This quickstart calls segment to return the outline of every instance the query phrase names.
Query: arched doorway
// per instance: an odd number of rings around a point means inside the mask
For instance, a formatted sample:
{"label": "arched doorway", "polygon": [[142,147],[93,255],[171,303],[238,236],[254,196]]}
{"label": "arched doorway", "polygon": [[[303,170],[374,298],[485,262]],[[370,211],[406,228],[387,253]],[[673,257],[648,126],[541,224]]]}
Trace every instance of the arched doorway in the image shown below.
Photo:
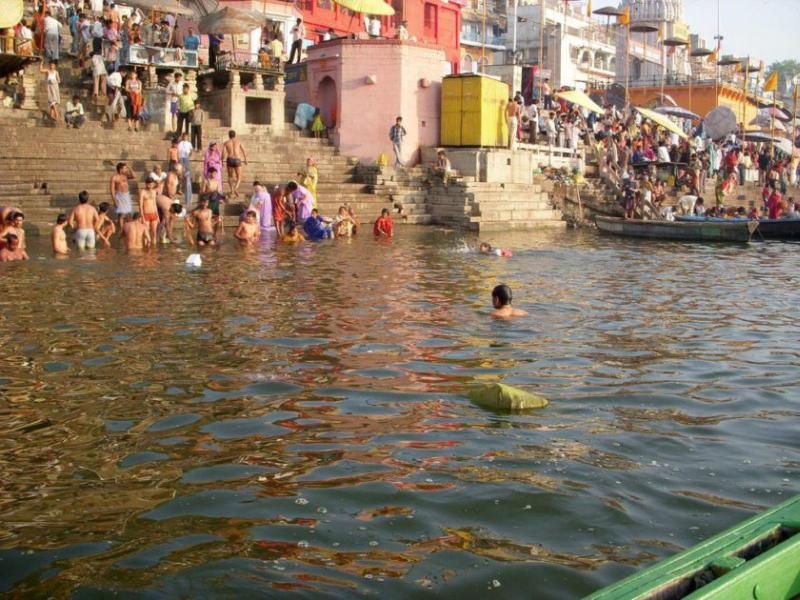
{"label": "arched doorway", "polygon": [[317,92],[317,102],[323,122],[328,129],[334,129],[338,118],[338,101],[336,85],[335,81],[329,76],[326,76],[320,81]]}

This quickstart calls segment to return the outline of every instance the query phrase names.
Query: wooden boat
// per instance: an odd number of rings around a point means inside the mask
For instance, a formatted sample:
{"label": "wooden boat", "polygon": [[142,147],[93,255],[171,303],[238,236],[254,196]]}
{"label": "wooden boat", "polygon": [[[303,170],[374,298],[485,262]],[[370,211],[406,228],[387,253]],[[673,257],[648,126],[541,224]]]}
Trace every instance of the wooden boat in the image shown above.
{"label": "wooden boat", "polygon": [[630,237],[654,239],[720,242],[748,242],[758,227],[758,222],[753,221],[739,222],[706,222],[650,221],[597,216],[595,221],[598,228],[601,232]]}
{"label": "wooden boat", "polygon": [[652,567],[590,595],[583,600],[731,600],[751,599],[790,600],[800,596],[800,495],[790,500],[759,514]]}
{"label": "wooden boat", "polygon": [[[762,219],[758,221],[758,227],[757,231],[753,236],[753,241],[764,239],[789,240],[800,239],[800,219]],[[742,218],[728,219],[720,217],[704,217],[687,215],[685,216],[676,216],[676,221],[685,222],[746,222],[749,220]]]}

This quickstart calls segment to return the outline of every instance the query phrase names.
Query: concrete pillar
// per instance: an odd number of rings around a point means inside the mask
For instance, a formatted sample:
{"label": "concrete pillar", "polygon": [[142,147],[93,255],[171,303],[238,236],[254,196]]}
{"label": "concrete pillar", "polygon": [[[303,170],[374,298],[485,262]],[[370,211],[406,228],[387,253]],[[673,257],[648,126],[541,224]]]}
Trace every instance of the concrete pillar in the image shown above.
{"label": "concrete pillar", "polygon": [[231,69],[229,72],[229,82],[228,87],[234,89],[238,90],[241,86],[240,75],[239,71],[235,69]]}
{"label": "concrete pillar", "polygon": [[256,73],[254,77],[254,89],[257,91],[264,91],[265,89],[263,76],[257,73]]}
{"label": "concrete pillar", "polygon": [[158,87],[158,81],[156,68],[155,64],[151,63],[147,65],[147,75],[145,84],[147,88],[152,89]]}
{"label": "concrete pillar", "polygon": [[186,83],[188,83],[190,87],[190,91],[193,95],[198,96],[197,81],[197,70],[189,70],[185,78]]}
{"label": "concrete pillar", "polygon": [[20,108],[30,110],[44,109],[47,107],[39,107],[37,102],[38,80],[41,75],[39,73],[39,63],[25,67],[22,77],[21,84],[24,90],[24,98]]}

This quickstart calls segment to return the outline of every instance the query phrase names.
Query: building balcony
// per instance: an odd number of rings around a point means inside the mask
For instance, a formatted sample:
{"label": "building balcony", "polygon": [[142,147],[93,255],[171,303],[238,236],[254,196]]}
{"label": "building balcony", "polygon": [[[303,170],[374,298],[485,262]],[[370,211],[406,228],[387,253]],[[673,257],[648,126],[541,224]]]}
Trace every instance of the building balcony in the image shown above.
{"label": "building balcony", "polygon": [[473,47],[482,47],[484,46],[491,49],[501,51],[506,49],[505,41],[503,37],[486,34],[484,43],[484,35],[467,33],[462,32],[460,36],[461,45]]}

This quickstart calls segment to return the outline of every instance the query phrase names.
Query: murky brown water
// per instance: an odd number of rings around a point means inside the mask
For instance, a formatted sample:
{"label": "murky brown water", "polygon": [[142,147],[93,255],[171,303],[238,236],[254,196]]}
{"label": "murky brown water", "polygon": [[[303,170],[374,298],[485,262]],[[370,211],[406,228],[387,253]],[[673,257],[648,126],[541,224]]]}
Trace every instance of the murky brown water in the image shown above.
{"label": "murky brown water", "polygon": [[[186,270],[186,249],[170,248],[139,257],[108,251],[60,262],[49,258],[0,267],[0,592],[104,599],[112,591],[127,597],[250,597],[287,592],[302,596],[409,598],[427,596],[574,598],[619,579],[793,494],[800,465],[798,369],[797,245],[724,246],[635,243],[577,233],[518,233],[490,238],[516,251],[511,260],[459,252],[458,233],[403,228],[389,244],[368,239],[242,251],[233,247],[205,252],[201,270]],[[461,395],[469,385],[499,380],[550,396],[549,408],[523,415],[493,413],[476,407]],[[505,324],[487,318],[491,286],[508,281],[531,318]]]}

